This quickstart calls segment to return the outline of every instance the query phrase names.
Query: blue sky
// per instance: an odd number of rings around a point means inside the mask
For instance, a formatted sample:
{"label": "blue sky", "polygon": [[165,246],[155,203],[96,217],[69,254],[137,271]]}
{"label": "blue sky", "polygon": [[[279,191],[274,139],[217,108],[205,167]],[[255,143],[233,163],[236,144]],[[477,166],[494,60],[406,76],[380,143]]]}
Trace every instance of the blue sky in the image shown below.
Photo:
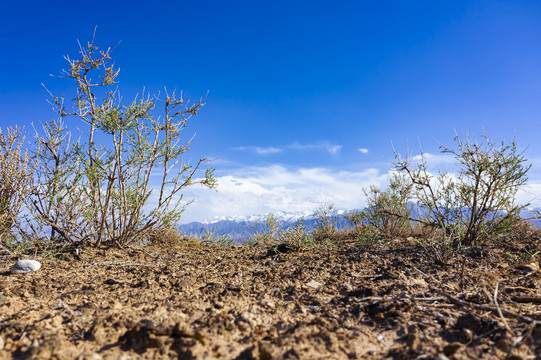
{"label": "blue sky", "polygon": [[69,81],[49,77],[66,66],[63,55],[77,56],[77,39],[87,42],[97,25],[96,43],[104,47],[117,45],[112,55],[120,68],[119,87],[126,103],[144,88],[157,93],[164,88],[183,90],[194,98],[207,95],[205,109],[186,128],[186,139],[197,133],[189,157],[211,157],[220,183],[218,192],[196,188],[186,191],[186,198],[196,199],[185,215],[184,222],[220,216],[245,215],[275,211],[308,211],[328,201],[340,208],[362,207],[362,186],[385,182],[393,155],[391,141],[398,150],[417,149],[419,140],[427,153],[437,154],[439,142],[451,146],[455,130],[480,136],[484,128],[492,138],[516,139],[533,165],[529,190],[520,197],[541,205],[541,145],[539,141],[541,106],[541,3],[536,1],[452,1],[266,1],[77,2],[53,1],[1,2],[0,12],[0,127],[27,125],[54,117],[41,82],[57,94],[69,94],[73,86]]}

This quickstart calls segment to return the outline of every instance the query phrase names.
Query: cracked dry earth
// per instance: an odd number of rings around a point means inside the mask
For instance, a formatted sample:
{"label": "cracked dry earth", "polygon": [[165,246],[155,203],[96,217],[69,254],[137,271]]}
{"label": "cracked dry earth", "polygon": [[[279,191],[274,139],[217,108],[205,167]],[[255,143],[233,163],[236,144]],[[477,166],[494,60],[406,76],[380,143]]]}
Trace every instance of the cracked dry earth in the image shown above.
{"label": "cracked dry earth", "polygon": [[539,238],[518,243],[507,243],[461,251],[444,264],[440,263],[431,251],[415,245],[397,241],[378,247],[366,248],[354,243],[295,252],[285,246],[269,248],[241,247],[224,248],[203,246],[165,249],[154,247],[131,253],[118,250],[86,250],[79,259],[63,260],[40,259],[43,268],[27,275],[9,273],[9,267],[18,258],[6,255],[0,258],[0,359],[165,359],[169,358],[204,359],[495,359],[541,359],[541,327],[536,321],[541,319],[541,276],[535,252],[541,248]]}

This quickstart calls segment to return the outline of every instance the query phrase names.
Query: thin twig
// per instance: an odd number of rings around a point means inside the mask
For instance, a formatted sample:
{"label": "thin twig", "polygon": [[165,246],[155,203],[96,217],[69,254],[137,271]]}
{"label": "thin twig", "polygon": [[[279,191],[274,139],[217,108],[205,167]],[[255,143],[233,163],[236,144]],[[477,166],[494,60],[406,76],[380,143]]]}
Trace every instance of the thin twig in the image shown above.
{"label": "thin twig", "polygon": [[159,257],[159,255],[155,255],[141,249],[135,248],[130,246],[129,249],[132,250],[144,253],[144,254],[149,256],[155,259]]}
{"label": "thin twig", "polygon": [[510,327],[507,321],[503,315],[499,304],[497,298],[499,283],[497,280],[494,293],[493,298],[494,303],[496,306],[498,313],[504,324],[509,333],[513,334],[513,332]]}
{"label": "thin twig", "polygon": [[93,264],[89,264],[92,266],[121,266],[119,267],[127,266],[131,266],[150,267],[161,267],[157,265],[150,265],[134,263],[95,263]]}
{"label": "thin twig", "polygon": [[[497,309],[490,306],[480,304],[476,304],[469,302],[461,300],[449,294],[443,290],[432,286],[428,286],[431,290],[444,296],[448,298],[448,300],[457,305],[468,307],[470,307],[481,310],[493,312],[494,313],[498,313]],[[537,325],[541,325],[541,322],[538,321],[531,318],[505,309],[501,309],[502,314],[519,319],[525,322],[530,323],[534,323],[536,327]]]}

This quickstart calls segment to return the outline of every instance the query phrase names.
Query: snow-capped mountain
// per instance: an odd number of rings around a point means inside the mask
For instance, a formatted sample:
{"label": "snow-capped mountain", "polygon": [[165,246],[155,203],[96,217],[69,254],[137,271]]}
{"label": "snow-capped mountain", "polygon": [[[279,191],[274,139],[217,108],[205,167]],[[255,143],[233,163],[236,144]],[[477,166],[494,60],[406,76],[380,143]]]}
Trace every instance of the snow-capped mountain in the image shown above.
{"label": "snow-capped mountain", "polygon": [[[257,214],[259,215],[239,216],[219,216],[201,221],[200,223],[205,224],[212,224],[217,223],[223,221],[246,222],[258,222],[265,221],[269,214]],[[314,211],[298,212],[289,212],[280,211],[272,213],[278,221],[287,222],[294,222],[300,219],[306,219],[314,217]]]}
{"label": "snow-capped mountain", "polygon": [[[193,235],[202,235],[206,233],[211,232],[217,235],[221,234],[225,234],[237,241],[241,241],[249,239],[256,231],[260,231],[264,228],[268,214],[263,215],[217,217],[199,222],[194,222],[177,226],[180,231],[186,234]],[[317,218],[314,212],[288,212],[280,211],[272,214],[280,225],[278,230],[286,230],[300,220],[303,220],[303,225],[308,232],[317,226]],[[343,215],[348,211],[338,210],[336,212],[337,227],[342,227],[346,226],[347,222]]]}
{"label": "snow-capped mountain", "polygon": [[[268,214],[264,215],[218,217],[200,222],[194,222],[177,226],[180,231],[186,234],[193,235],[203,235],[210,232],[216,235],[225,234],[239,242],[248,239],[257,232],[264,230],[265,225]],[[285,230],[289,228],[299,220],[303,220],[303,225],[307,231],[314,229],[318,223],[317,215],[313,212],[281,212],[273,213],[279,225],[279,230]],[[541,208],[534,209],[525,209],[522,213],[522,218],[527,219],[537,228],[541,228],[541,219],[535,219]],[[345,228],[350,226],[349,222],[345,219],[344,214],[357,210],[338,210],[335,214],[337,228]],[[426,214],[422,207],[412,206],[412,218],[420,218]]]}

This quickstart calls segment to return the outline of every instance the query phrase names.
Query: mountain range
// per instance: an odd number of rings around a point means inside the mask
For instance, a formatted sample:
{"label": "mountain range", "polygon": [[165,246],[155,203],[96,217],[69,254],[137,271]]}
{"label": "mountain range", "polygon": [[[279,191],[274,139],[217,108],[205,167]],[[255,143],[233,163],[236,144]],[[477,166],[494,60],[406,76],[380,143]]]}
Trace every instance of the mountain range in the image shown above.
{"label": "mountain range", "polygon": [[[266,220],[269,214],[263,215],[219,217],[203,221],[179,225],[176,227],[184,234],[200,236],[210,232],[216,235],[226,234],[237,242],[248,240],[251,236],[265,228]],[[286,230],[302,219],[304,228],[309,231],[317,227],[318,221],[316,214],[313,212],[285,212],[281,211],[272,214],[279,225],[278,230]],[[344,214],[348,212],[343,210],[338,210],[334,216],[336,220],[336,226],[340,228],[350,227],[349,222],[345,219]]]}
{"label": "mountain range", "polygon": [[[264,229],[268,214],[263,215],[218,217],[199,222],[177,225],[178,230],[184,234],[200,236],[210,232],[216,235],[225,234],[237,242],[241,242],[247,240],[256,233]],[[302,220],[304,228],[308,232],[312,230],[318,226],[318,220],[317,215],[313,212],[286,212],[280,211],[273,214],[279,225],[279,230],[286,230],[295,224],[297,221]],[[358,208],[353,210],[337,210],[334,217],[338,229],[343,228],[351,227],[349,221],[343,216],[351,211],[359,211]],[[541,208],[523,210],[522,217],[526,219],[534,218],[536,211],[541,213]],[[532,219],[531,222],[537,228],[541,228],[541,219]],[[421,215],[414,210],[412,216],[415,218]],[[419,209],[415,206],[414,209]]]}

